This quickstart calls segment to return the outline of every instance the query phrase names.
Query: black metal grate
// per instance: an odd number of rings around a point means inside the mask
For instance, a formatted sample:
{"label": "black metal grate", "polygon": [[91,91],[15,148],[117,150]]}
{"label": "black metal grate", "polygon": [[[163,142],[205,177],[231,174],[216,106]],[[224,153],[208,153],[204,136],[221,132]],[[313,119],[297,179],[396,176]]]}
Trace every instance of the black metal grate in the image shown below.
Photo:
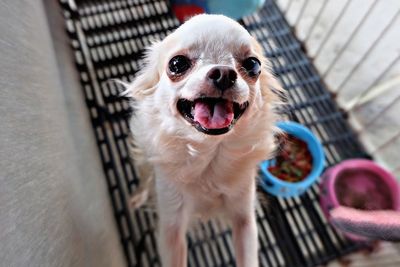
{"label": "black metal grate", "polygon": [[[154,233],[155,223],[155,215],[151,211],[141,210],[131,213],[126,202],[128,195],[134,191],[138,182],[128,152],[128,121],[130,110],[127,100],[117,96],[120,89],[108,79],[116,78],[130,81],[142,63],[141,57],[143,49],[154,39],[161,39],[178,26],[178,21],[172,16],[167,1],[135,0],[120,0],[116,1],[100,0],[74,1],[60,0],[81,80],[82,88],[89,112],[102,161],[117,224],[127,261],[129,266],[160,266],[156,248],[156,241]],[[241,22],[262,44],[273,65],[273,69],[288,92],[290,105],[288,112],[289,117],[306,125],[323,141],[328,165],[332,165],[346,158],[366,156],[362,148],[333,100],[274,1],[267,0],[263,9],[255,15],[246,18]],[[316,266],[360,248],[334,231],[327,223],[318,205],[319,188],[315,186],[303,196],[285,200],[269,196],[269,205],[260,204],[257,209],[260,249],[260,266]],[[219,221],[212,221],[205,224],[199,224],[188,234],[189,246],[189,266],[235,266],[230,228]]]}

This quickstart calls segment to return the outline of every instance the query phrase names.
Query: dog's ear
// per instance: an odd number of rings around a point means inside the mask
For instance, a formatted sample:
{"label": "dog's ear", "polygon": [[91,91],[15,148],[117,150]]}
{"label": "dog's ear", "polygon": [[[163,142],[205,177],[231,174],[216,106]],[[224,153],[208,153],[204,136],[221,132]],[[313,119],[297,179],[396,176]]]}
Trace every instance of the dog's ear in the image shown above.
{"label": "dog's ear", "polygon": [[123,83],[125,90],[121,95],[129,97],[140,100],[149,95],[153,94],[156,89],[158,83],[160,79],[161,72],[160,65],[160,50],[161,42],[155,42],[148,48],[147,48],[144,54],[144,63],[140,71],[137,73],[135,78],[132,83],[128,84]]}

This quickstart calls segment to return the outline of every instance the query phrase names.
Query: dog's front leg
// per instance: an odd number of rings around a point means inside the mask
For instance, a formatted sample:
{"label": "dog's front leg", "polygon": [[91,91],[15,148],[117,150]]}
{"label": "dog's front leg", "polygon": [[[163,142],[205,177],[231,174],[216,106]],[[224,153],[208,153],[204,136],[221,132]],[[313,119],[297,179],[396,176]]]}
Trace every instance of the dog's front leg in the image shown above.
{"label": "dog's front leg", "polygon": [[187,211],[183,201],[183,197],[176,189],[173,185],[162,181],[157,184],[157,197],[159,220],[159,249],[162,265],[164,267],[187,267],[187,253],[186,234],[188,219]]}
{"label": "dog's front leg", "polygon": [[258,239],[256,219],[255,208],[255,185],[249,187],[249,191],[248,191],[230,199],[228,203],[235,203],[229,207],[232,222],[233,242],[235,251],[237,267],[259,267],[258,258]]}
{"label": "dog's front leg", "polygon": [[258,267],[258,257],[257,253],[258,249],[257,230],[257,226],[255,216],[255,214],[249,215],[246,217],[240,217],[233,219],[233,241],[235,249],[236,259],[236,267]]}
{"label": "dog's front leg", "polygon": [[240,216],[233,219],[233,239],[236,257],[237,267],[258,267],[258,251],[257,228],[256,221],[254,213],[244,216]]}

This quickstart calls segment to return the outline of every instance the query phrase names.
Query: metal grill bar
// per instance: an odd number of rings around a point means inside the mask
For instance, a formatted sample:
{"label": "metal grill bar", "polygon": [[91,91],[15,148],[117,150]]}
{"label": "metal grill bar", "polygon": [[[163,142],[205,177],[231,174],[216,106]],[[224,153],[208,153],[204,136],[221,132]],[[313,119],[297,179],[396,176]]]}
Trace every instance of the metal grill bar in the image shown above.
{"label": "metal grill bar", "polygon": [[336,55],[335,57],[330,63],[326,70],[323,72],[322,77],[325,78],[330,72],[336,63],[340,58],[342,55],[346,50],[359,31],[360,30],[378,2],[379,1],[374,1],[370,6],[360,21],[355,28],[350,34],[349,37]]}
{"label": "metal grill bar", "polygon": [[377,45],[383,38],[400,15],[400,10],[396,12],[396,13],[385,27],[380,33],[377,38],[373,41],[361,58],[354,67],[350,70],[346,76],[340,84],[336,89],[335,92],[338,93],[341,91],[356,71],[357,71],[364,61],[375,48]]}
{"label": "metal grill bar", "polygon": [[393,143],[398,139],[400,138],[400,131],[396,133],[392,136],[392,137],[381,145],[374,149],[373,153],[379,152],[377,151],[383,150],[389,146],[389,145]]}
{"label": "metal grill bar", "polygon": [[332,35],[332,34],[341,20],[348,9],[349,5],[350,7],[351,0],[348,0],[345,4],[341,10],[339,14],[335,19],[332,25],[329,29],[327,33],[321,43],[317,50],[313,56],[313,58],[317,58],[320,54],[324,47],[327,42]]}
{"label": "metal grill bar", "polygon": [[297,25],[300,21],[308,4],[309,2],[309,0],[305,0],[305,2],[303,4],[297,17],[294,24]]}
{"label": "metal grill bar", "polygon": [[289,0],[289,2],[286,8],[285,9],[284,13],[287,14],[289,12],[292,5],[294,1],[295,0]]}
{"label": "metal grill bar", "polygon": [[[387,75],[398,62],[400,62],[400,52],[385,68],[374,81],[369,87],[358,96],[354,102],[353,108],[352,106],[351,109],[354,108],[354,112],[355,111],[360,108],[365,104],[361,103],[360,105],[360,102],[363,98],[365,96],[370,92],[377,86],[379,82],[381,82],[383,78]],[[385,113],[397,100],[397,99],[388,104],[378,115],[380,115],[376,117],[374,117],[363,127],[366,128],[374,121],[381,115]]]}
{"label": "metal grill bar", "polygon": [[327,6],[328,0],[324,0],[322,6],[321,4],[320,8],[317,13],[317,17],[316,15],[307,34],[304,40],[305,44],[308,41],[312,34],[317,24],[318,24],[322,14]]}
{"label": "metal grill bar", "polygon": [[397,103],[400,101],[400,96],[397,96],[391,101],[381,110],[366,123],[361,129],[356,132],[359,133],[360,133],[368,128],[373,125],[376,120],[378,119],[389,110]]}

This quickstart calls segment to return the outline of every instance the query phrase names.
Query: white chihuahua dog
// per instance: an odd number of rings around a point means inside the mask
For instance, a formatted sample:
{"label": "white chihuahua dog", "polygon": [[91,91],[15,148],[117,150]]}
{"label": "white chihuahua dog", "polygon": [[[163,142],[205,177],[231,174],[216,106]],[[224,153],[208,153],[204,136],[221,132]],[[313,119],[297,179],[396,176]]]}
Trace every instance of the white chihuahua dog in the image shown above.
{"label": "white chihuahua dog", "polygon": [[[270,156],[274,148],[274,125],[276,118],[274,110],[279,98],[274,92],[280,90],[280,86],[270,73],[260,45],[240,24],[222,15],[199,15],[190,19],[162,41],[153,44],[146,53],[145,64],[133,83],[129,84],[125,94],[133,98],[132,104],[134,109],[131,125],[135,147],[133,156],[140,176],[154,179],[159,221],[159,250],[163,267],[183,267],[187,265],[186,231],[191,219],[195,217],[207,218],[216,213],[222,214],[232,222],[234,248],[238,267],[258,267],[258,249],[257,230],[255,213],[257,164]],[[136,207],[144,201],[148,191],[142,190],[131,200]]]}

